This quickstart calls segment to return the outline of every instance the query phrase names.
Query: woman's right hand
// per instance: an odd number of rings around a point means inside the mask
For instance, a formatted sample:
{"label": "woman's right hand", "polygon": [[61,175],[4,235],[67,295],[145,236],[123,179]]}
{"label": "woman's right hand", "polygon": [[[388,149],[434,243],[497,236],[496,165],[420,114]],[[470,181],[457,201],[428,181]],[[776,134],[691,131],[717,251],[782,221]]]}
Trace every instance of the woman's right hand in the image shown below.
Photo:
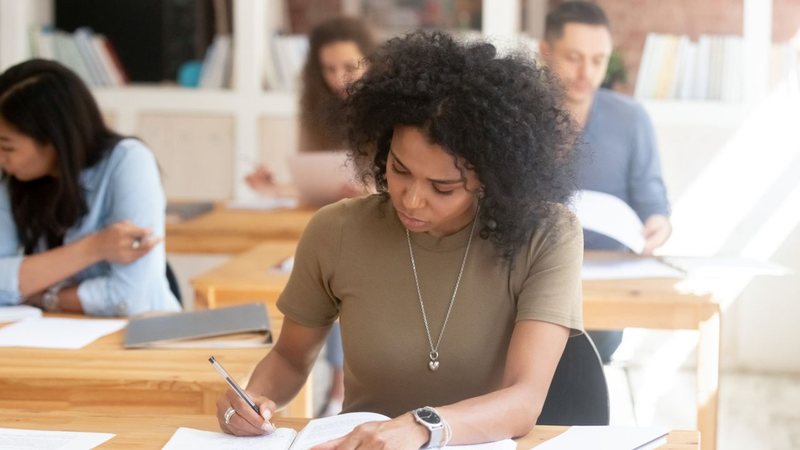
{"label": "woman's right hand", "polygon": [[[248,392],[259,409],[260,414],[256,413],[253,409],[232,390],[228,389],[227,393],[218,398],[216,415],[221,429],[227,433],[239,436],[255,436],[274,433],[275,428],[270,421],[276,408],[275,403],[267,398]],[[225,416],[230,407],[234,412],[228,414],[228,421]]]}
{"label": "woman's right hand", "polygon": [[146,254],[162,240],[151,235],[151,230],[137,226],[126,220],[112,224],[90,236],[92,248],[99,259],[115,263],[127,264],[137,260]]}
{"label": "woman's right hand", "polygon": [[250,188],[256,192],[263,195],[270,196],[274,196],[276,187],[273,175],[270,169],[264,165],[259,165],[255,170],[246,176],[245,180]]}

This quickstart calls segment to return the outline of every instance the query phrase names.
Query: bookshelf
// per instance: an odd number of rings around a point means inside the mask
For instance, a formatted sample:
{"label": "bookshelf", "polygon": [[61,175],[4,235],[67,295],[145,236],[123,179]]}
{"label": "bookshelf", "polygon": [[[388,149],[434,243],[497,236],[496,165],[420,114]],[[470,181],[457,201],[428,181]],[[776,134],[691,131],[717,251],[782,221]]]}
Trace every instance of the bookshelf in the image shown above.
{"label": "bookshelf", "polygon": [[[284,1],[233,0],[233,68],[231,89],[192,89],[169,85],[128,85],[120,87],[98,87],[92,89],[104,114],[119,132],[142,137],[153,149],[161,165],[168,197],[179,198],[243,199],[253,195],[242,180],[257,161],[265,160],[275,168],[279,179],[286,177],[284,162],[286,155],[296,151],[296,137],[297,93],[289,91],[263,89],[265,60],[272,57],[268,37],[285,28],[286,6]],[[0,71],[30,57],[29,31],[32,26],[53,23],[53,0],[0,0]],[[482,31],[488,35],[502,37],[515,35],[519,29],[518,10],[519,0],[502,0],[493,2],[482,2]],[[364,0],[343,0],[340,7],[344,14],[359,15]],[[180,139],[167,136],[178,129],[198,135],[190,140],[192,144],[183,145]],[[204,155],[213,160],[196,168],[198,155]],[[218,173],[221,169],[233,173]]]}

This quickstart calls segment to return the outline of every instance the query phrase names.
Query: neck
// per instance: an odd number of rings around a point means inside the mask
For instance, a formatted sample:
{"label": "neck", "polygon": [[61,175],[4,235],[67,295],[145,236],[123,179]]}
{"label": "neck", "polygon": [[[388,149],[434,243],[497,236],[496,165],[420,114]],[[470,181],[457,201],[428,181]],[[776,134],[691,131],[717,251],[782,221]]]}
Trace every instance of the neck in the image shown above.
{"label": "neck", "polygon": [[571,101],[567,100],[565,103],[566,108],[572,117],[577,123],[581,129],[585,126],[591,108],[593,97],[591,97],[588,101],[576,102]]}

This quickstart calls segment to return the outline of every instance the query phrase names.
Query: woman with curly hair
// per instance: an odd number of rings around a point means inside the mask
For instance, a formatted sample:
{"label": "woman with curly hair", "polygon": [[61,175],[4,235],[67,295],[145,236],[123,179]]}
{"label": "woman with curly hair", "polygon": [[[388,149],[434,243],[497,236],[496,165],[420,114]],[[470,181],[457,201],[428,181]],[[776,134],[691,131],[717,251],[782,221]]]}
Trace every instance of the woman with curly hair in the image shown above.
{"label": "woman with curly hair", "polygon": [[[302,73],[302,89],[300,97],[300,128],[298,152],[314,152],[340,150],[347,147],[347,132],[343,107],[347,93],[346,87],[361,76],[365,70],[364,58],[376,48],[376,42],[371,31],[362,20],[352,17],[337,17],[321,23],[313,28],[309,36],[309,51]],[[262,165],[246,177],[247,184],[254,190],[265,195],[274,195],[282,193],[280,188],[274,184],[272,172],[268,167]],[[338,198],[349,196],[344,194],[360,194],[364,192],[351,186],[344,186]]]}
{"label": "woman with curly hair", "polygon": [[240,436],[270,433],[269,419],[275,409],[287,403],[303,385],[331,322],[340,318],[345,352],[345,411],[373,411],[395,418],[362,425],[346,436],[318,448],[428,448],[499,440],[528,434],[536,422],[568,336],[582,329],[581,296],[582,229],[564,204],[573,192],[571,153],[575,135],[567,114],[561,108],[554,78],[522,55],[498,56],[494,46],[484,43],[461,44],[442,33],[416,33],[387,42],[370,60],[368,72],[352,86],[347,108],[353,157],[378,194],[344,201],[322,208],[307,227],[298,247],[294,269],[277,306],[286,315],[280,337],[273,350],[257,366],[248,387],[262,413],[258,415],[231,391],[217,401],[221,429]]}

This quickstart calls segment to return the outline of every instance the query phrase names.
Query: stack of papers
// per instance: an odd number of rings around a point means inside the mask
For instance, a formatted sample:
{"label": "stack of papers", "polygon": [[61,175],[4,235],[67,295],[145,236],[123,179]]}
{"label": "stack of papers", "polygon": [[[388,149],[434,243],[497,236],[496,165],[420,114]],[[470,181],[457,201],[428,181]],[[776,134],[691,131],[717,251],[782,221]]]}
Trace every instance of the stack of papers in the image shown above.
{"label": "stack of papers", "polygon": [[565,450],[582,449],[605,450],[638,450],[653,449],[665,444],[669,429],[662,427],[631,427],[609,426],[572,426],[565,432],[537,446],[535,450]]}
{"label": "stack of papers", "polygon": [[126,326],[128,320],[112,319],[78,319],[56,318],[41,318],[24,320],[4,327],[0,329],[0,347],[26,347],[64,349],[79,349],[104,336],[116,332]]}
{"label": "stack of papers", "polygon": [[14,306],[6,306],[0,307],[0,323],[14,322],[25,319],[34,318],[42,318],[42,313],[41,309],[27,305],[16,305]]}
{"label": "stack of papers", "polygon": [[114,437],[116,435],[109,433],[97,433],[29,430],[20,429],[0,428],[0,447],[20,450],[29,449],[33,450],[44,449],[75,450],[82,450],[94,448]]}

